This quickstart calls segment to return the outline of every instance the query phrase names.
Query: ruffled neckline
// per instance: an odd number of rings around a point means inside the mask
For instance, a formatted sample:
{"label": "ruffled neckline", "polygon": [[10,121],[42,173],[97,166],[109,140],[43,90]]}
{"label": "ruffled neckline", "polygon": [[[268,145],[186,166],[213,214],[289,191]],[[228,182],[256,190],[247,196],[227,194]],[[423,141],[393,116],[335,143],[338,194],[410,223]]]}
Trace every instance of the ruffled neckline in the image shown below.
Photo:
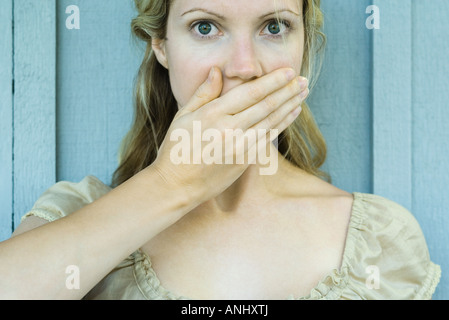
{"label": "ruffled neckline", "polygon": [[[305,296],[296,298],[294,294],[289,295],[285,300],[313,300],[326,299],[335,300],[340,298],[344,289],[348,286],[349,280],[349,273],[354,257],[354,252],[358,237],[358,232],[364,219],[365,205],[364,200],[365,193],[353,192],[353,201],[351,215],[348,227],[343,254],[341,268],[331,270],[315,287],[311,289],[309,294]],[[161,283],[157,275],[152,267],[151,258],[140,249],[131,254],[134,261],[134,268],[133,272],[136,283],[144,297],[149,300],[194,300],[187,297],[173,293],[166,289]]]}

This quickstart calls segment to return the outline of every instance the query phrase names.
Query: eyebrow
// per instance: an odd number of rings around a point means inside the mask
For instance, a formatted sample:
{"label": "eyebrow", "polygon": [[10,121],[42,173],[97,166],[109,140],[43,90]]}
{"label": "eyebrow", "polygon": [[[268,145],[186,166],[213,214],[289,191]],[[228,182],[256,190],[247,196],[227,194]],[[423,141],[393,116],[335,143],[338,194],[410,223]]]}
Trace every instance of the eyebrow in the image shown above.
{"label": "eyebrow", "polygon": [[[182,14],[181,17],[187,14],[192,13],[196,11],[200,11],[208,14],[213,15],[217,17],[222,20],[226,20],[227,19],[223,16],[217,13],[201,8],[194,8],[192,9],[187,11]],[[299,14],[289,9],[280,9],[282,10],[275,11],[264,15],[258,18],[261,19],[262,19],[268,16],[283,12],[288,12],[292,13],[297,16],[301,16]]]}

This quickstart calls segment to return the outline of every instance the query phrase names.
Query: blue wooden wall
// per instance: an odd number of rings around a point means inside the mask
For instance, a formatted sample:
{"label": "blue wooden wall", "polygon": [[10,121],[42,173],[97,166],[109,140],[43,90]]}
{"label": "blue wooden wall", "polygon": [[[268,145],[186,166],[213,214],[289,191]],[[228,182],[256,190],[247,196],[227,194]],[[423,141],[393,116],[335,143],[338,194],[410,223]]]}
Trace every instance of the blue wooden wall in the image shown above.
{"label": "blue wooden wall", "polygon": [[[349,192],[355,191],[379,194],[399,203],[411,211],[420,223],[427,240],[432,260],[442,266],[443,275],[434,299],[449,299],[449,215],[445,212],[449,205],[449,147],[449,110],[446,105],[449,100],[449,42],[445,31],[449,29],[449,3],[445,0],[422,1],[354,0],[321,1],[325,19],[325,32],[328,38],[326,57],[320,80],[308,101],[328,144],[329,156],[323,168],[332,174],[334,185]],[[87,0],[3,0],[0,10],[0,241],[7,239],[22,217],[45,189],[60,180],[78,181],[92,173],[108,184],[117,163],[117,148],[132,121],[132,85],[142,54],[131,39],[129,25],[134,13],[132,0],[95,1]],[[66,7],[76,5],[80,10],[80,29],[68,29]],[[365,23],[370,14],[366,9],[372,5],[378,6],[380,17],[380,29],[368,29]]]}

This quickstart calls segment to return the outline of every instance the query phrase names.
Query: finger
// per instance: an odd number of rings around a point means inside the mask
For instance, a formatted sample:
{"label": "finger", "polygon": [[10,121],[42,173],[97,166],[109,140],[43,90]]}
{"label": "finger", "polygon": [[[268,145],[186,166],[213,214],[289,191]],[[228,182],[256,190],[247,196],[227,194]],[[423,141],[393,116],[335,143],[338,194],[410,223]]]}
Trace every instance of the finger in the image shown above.
{"label": "finger", "polygon": [[302,110],[296,108],[295,111],[289,113],[275,128],[268,130],[257,130],[258,139],[256,143],[249,145],[246,151],[248,160],[250,164],[255,163],[259,157],[260,152],[265,155],[264,158],[267,158],[267,153],[269,149],[269,145],[278,138],[280,134],[284,131],[296,120]]}
{"label": "finger", "polygon": [[220,98],[220,104],[213,107],[220,108],[216,111],[223,114],[234,115],[239,113],[254,105],[262,100],[272,93],[278,90],[289,83],[295,76],[295,71],[290,68],[281,68],[255,80],[245,83],[234,88]]}
{"label": "finger", "polygon": [[[266,122],[262,122],[255,126],[247,130],[243,133],[236,134],[234,133],[236,140],[226,138],[225,150],[232,150],[232,154],[228,155],[232,161],[233,157],[240,160],[245,159],[247,164],[253,164],[259,152],[266,152],[268,145],[277,139],[281,133],[287,129],[298,117],[302,111],[302,107],[298,106],[297,99],[292,99],[282,107],[282,111],[280,113],[283,115],[277,123],[268,128],[266,126]],[[238,161],[231,163],[239,163]]]}
{"label": "finger", "polygon": [[180,115],[198,110],[200,108],[211,101],[219,97],[221,93],[223,85],[222,78],[221,70],[216,67],[212,67],[210,71],[209,75],[207,79],[196,91],[192,97],[187,104],[187,105],[180,109],[179,113]]}
{"label": "finger", "polygon": [[238,140],[234,152],[236,161],[233,163],[242,164],[244,163],[249,164],[255,164],[258,157],[257,154],[264,151],[266,155],[268,145],[278,137],[279,133],[277,129],[274,129],[267,132],[266,130],[250,131],[249,130],[242,136]]}
{"label": "finger", "polygon": [[297,120],[300,115],[302,111],[302,107],[298,107],[298,108],[289,113],[285,118],[272,129],[270,131],[274,130],[278,133],[276,137],[278,136],[284,131]]}
{"label": "finger", "polygon": [[290,101],[289,105],[296,102],[296,105],[302,104],[303,98],[300,94],[306,94],[308,89],[308,80],[302,77],[298,77],[286,86],[268,96],[263,100],[255,105],[233,116],[233,118],[237,120],[237,126],[240,128],[248,128],[262,121],[268,117],[270,123],[278,123],[279,117],[284,117],[286,112],[282,113],[276,112],[281,108],[284,112],[286,107],[282,108],[282,106],[288,101]]}
{"label": "finger", "polygon": [[[305,97],[295,96],[282,105],[280,108],[258,123],[251,127],[251,129],[256,130],[270,130],[274,128],[279,129],[279,125],[285,120],[288,122],[290,118],[296,115],[293,112],[299,108],[302,110],[302,105],[307,96],[309,92],[308,88],[304,90]],[[285,130],[285,128],[282,129]]]}

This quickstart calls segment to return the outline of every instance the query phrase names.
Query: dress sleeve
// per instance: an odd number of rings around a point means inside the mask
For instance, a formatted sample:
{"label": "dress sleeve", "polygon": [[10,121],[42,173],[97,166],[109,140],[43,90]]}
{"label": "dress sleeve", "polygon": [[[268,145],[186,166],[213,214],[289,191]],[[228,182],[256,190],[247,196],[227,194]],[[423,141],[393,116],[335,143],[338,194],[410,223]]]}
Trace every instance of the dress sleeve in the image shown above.
{"label": "dress sleeve", "polygon": [[350,274],[348,286],[345,291],[347,299],[383,299],[406,300],[416,299],[420,300],[431,299],[440,279],[441,268],[431,261],[425,238],[416,218],[406,209],[397,203],[377,195],[358,193],[359,201],[355,205],[353,213],[355,217],[351,226],[351,238],[346,241],[353,241],[349,246],[348,269]]}
{"label": "dress sleeve", "polygon": [[31,210],[24,215],[21,219],[21,222],[30,216],[35,216],[51,222],[78,210],[109,192],[111,188],[103,183],[97,178],[94,176],[87,176],[78,183],[66,181],[61,181],[53,185],[42,194],[35,203]]}

